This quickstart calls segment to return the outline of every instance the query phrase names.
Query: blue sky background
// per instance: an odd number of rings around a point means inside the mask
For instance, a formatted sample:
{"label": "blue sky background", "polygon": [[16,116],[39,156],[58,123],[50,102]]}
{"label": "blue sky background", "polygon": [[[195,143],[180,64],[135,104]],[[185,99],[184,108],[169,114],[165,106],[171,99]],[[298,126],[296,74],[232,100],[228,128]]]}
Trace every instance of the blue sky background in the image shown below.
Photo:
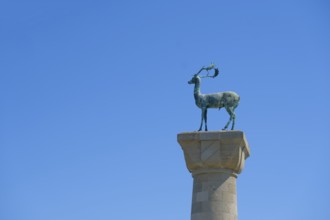
{"label": "blue sky background", "polygon": [[[237,119],[236,129],[245,131],[251,150],[251,156],[237,182],[239,219],[244,220],[330,220],[330,174],[329,170],[330,104],[330,3],[325,0],[312,0],[186,1],[150,1],[28,1],[2,0],[0,6],[0,220],[128,220],[133,219],[182,220],[190,218],[192,179],[186,168],[182,151],[176,140],[177,133],[199,129],[200,111],[194,104],[192,86],[186,83],[200,67],[214,62],[220,69],[220,76],[214,79],[204,79],[201,87],[203,93],[231,90],[241,95],[241,102],[236,111]],[[229,117],[224,109],[208,111],[209,130],[221,129]]]}

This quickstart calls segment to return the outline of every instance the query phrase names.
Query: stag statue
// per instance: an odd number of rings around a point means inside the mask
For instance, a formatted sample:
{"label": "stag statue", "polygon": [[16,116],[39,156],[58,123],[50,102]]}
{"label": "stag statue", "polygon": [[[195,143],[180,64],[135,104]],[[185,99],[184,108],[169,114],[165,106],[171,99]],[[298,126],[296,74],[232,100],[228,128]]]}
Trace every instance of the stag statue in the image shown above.
{"label": "stag statue", "polygon": [[[234,112],[239,103],[240,99],[239,95],[237,93],[229,91],[225,92],[221,92],[210,94],[202,94],[200,90],[201,78],[211,77],[214,78],[219,74],[219,70],[215,67],[213,63],[208,67],[202,67],[198,73],[194,74],[192,78],[188,83],[190,84],[194,84],[194,96],[196,105],[202,110],[201,121],[200,127],[198,131],[202,131],[203,122],[205,122],[205,131],[207,131],[207,108],[219,108],[219,110],[224,107],[230,116],[230,119],[222,130],[226,130],[232,121],[232,125],[231,130],[233,130],[235,125],[235,121],[236,117]],[[208,71],[212,69],[215,71],[213,76],[209,76],[209,73],[205,76],[198,76],[204,70]]]}

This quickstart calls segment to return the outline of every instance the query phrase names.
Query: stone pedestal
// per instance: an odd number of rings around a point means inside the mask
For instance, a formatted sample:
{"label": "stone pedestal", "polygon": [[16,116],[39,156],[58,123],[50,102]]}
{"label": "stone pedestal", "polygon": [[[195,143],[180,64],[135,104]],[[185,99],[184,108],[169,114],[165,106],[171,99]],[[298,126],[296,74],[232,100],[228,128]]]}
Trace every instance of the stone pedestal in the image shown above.
{"label": "stone pedestal", "polygon": [[178,134],[177,138],[183,150],[187,167],[192,174],[193,178],[193,190],[191,214],[191,220],[237,220],[237,208],[236,181],[237,175],[243,170],[245,159],[250,155],[250,150],[243,131],[216,131],[214,132],[190,132]]}

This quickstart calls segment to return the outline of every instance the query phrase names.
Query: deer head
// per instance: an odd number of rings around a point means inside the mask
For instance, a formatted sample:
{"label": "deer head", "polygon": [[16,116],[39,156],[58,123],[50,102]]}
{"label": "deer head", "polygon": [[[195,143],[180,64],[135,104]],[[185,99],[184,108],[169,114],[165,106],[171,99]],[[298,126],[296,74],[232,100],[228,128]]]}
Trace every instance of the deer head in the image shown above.
{"label": "deer head", "polygon": [[198,74],[194,74],[191,80],[188,81],[188,84],[195,84],[197,81],[197,76],[199,79]]}

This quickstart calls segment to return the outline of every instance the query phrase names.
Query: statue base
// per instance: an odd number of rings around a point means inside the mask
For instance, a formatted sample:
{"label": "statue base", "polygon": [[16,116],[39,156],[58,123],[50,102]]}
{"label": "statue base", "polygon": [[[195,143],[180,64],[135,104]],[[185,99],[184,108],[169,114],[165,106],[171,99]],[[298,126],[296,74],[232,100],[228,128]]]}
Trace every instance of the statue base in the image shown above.
{"label": "statue base", "polygon": [[193,190],[191,214],[191,220],[237,220],[237,206],[236,181],[237,175],[243,170],[245,160],[250,154],[250,150],[243,131],[212,131],[210,132],[187,132],[178,134],[177,138],[183,150],[187,167],[192,174],[194,180],[193,185]]}

